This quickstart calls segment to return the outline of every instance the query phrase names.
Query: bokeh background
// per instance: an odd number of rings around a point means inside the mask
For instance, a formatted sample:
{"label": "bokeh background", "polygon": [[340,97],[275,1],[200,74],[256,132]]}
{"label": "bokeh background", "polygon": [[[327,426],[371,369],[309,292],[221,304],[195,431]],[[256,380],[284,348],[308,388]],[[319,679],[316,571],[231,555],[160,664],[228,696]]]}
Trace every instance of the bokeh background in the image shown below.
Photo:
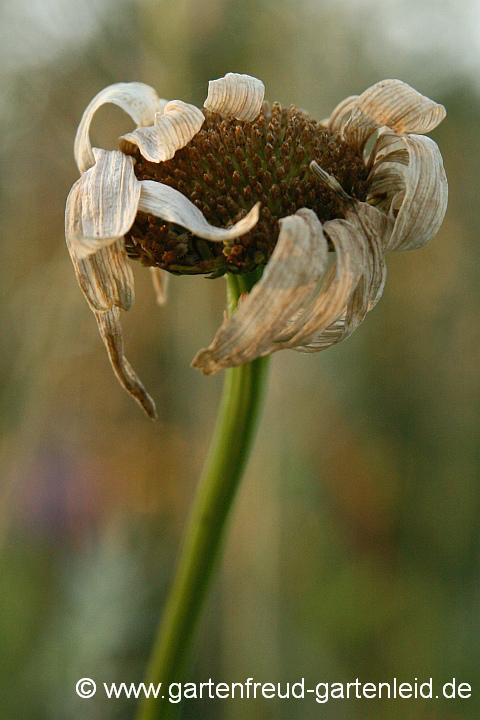
{"label": "bokeh background", "polygon": [[[72,152],[74,134],[84,108],[98,91],[112,82],[139,80],[155,86],[161,96],[203,104],[208,80],[232,71],[254,74],[265,82],[267,99],[300,105],[320,120],[342,99],[388,76],[401,78],[448,107],[447,120],[431,134],[443,152],[450,188],[449,210],[441,232],[426,250],[388,256],[389,276],[383,300],[349,341],[318,355],[281,352],[273,357],[268,398],[253,455],[233,512],[221,565],[195,643],[189,680],[295,682],[392,681],[470,682],[474,689],[471,700],[332,701],[319,707],[312,697],[302,700],[211,700],[184,704],[183,717],[189,720],[308,720],[321,716],[336,720],[474,720],[480,715],[480,448],[479,444],[480,356],[479,334],[480,8],[479,1],[333,0],[3,0],[0,9],[0,110],[1,346],[0,713],[5,720],[131,719],[133,704],[98,696],[82,701],[75,695],[75,682],[86,675],[100,683],[141,680],[160,609],[170,582],[184,526],[213,429],[223,377],[206,378],[188,366],[194,353],[211,340],[223,313],[225,282],[174,277],[167,307],[156,307],[148,273],[135,266],[137,304],[124,318],[127,355],[158,404],[159,422],[151,424],[115,381],[92,315],[78,289],[63,238],[64,202],[77,174]],[[92,130],[94,143],[110,149],[133,124],[118,108],[107,106],[98,113]]]}

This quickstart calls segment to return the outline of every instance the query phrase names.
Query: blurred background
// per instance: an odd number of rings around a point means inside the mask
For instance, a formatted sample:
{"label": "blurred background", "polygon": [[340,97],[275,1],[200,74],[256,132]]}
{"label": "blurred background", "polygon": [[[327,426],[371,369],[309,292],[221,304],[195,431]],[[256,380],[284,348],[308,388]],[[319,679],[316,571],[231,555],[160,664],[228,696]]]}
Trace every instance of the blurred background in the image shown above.
{"label": "blurred background", "polygon": [[[77,285],[63,239],[64,200],[77,177],[72,141],[84,108],[99,90],[114,81],[142,81],[154,86],[162,97],[203,104],[208,80],[234,70],[262,78],[268,99],[305,108],[320,120],[341,100],[384,78],[398,77],[448,107],[447,120],[431,134],[443,152],[450,188],[449,210],[439,235],[425,250],[388,256],[389,276],[383,299],[350,340],[318,355],[281,352],[273,357],[268,397],[256,445],[232,515],[222,561],[195,643],[189,680],[288,682],[392,681],[470,682],[474,691],[470,700],[338,700],[319,707],[312,697],[302,700],[222,700],[185,703],[185,720],[309,720],[322,714],[332,720],[472,720],[479,717],[480,601],[480,448],[478,438],[480,387],[479,300],[480,60],[480,1],[346,0],[202,0],[3,0],[0,10],[0,196],[2,324],[0,362],[1,463],[0,528],[0,708],[4,720],[132,719],[133,704],[103,697],[80,701],[74,683],[85,675],[101,683],[140,680],[172,574],[180,540],[212,433],[222,384],[222,373],[208,379],[188,366],[196,351],[210,342],[223,314],[225,282],[172,277],[167,307],[156,307],[148,271],[135,267],[137,304],[123,319],[127,355],[157,403],[159,421],[151,424],[116,382],[92,316]],[[94,145],[115,149],[117,137],[134,127],[122,110],[107,105],[97,114],[92,130]]]}

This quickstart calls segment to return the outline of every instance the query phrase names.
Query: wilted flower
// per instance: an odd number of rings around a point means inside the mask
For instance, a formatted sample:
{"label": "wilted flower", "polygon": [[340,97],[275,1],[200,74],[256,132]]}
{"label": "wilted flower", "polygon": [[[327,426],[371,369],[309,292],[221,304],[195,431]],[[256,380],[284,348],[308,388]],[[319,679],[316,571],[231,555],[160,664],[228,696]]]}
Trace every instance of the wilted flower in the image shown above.
{"label": "wilted flower", "polygon": [[[385,80],[341,102],[326,121],[316,122],[300,109],[263,102],[264,85],[255,78],[231,73],[210,83],[204,111],[183,102],[160,100],[153,89],[141,83],[120,83],[106,88],[88,105],[76,134],[75,156],[81,175],[69,194],[66,211],[66,239],[79,283],[94,314],[118,379],[152,417],[156,408],[124,356],[119,310],[129,310],[134,300],[133,278],[127,257],[134,258],[151,267],[159,302],[163,302],[167,274],[207,274],[215,278],[227,272],[244,274],[265,265],[262,277],[230,317],[225,318],[210,346],[196,354],[192,364],[207,374],[244,363],[286,347],[308,353],[321,350],[350,336],[381,296],[386,278],[385,251],[421,248],[437,233],[446,211],[447,185],[441,155],[435,142],[421,134],[434,128],[445,116],[445,109],[398,80]],[[120,138],[118,152],[91,148],[89,127],[96,109],[109,101],[129,112],[138,128]],[[335,250],[334,263],[328,264],[328,250]]]}

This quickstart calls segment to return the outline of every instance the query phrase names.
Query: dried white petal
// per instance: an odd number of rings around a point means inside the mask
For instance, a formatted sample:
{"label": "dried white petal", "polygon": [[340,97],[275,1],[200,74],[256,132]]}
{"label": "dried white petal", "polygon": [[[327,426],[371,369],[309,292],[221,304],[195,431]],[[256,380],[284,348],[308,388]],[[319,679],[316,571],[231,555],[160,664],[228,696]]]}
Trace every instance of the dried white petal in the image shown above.
{"label": "dried white petal", "polygon": [[99,330],[108,352],[112,367],[119,381],[126,391],[138,402],[149,417],[156,419],[157,415],[154,401],[148,394],[134,371],[124,355],[124,351],[123,334],[120,322],[120,312],[117,308],[113,308],[106,312],[95,312],[95,316],[97,321]]}
{"label": "dried white petal", "polygon": [[350,115],[354,107],[359,96],[357,95],[353,95],[348,97],[338,104],[333,111],[327,121],[328,130],[331,134],[342,133],[346,118],[346,117]]}
{"label": "dried white petal", "polygon": [[80,172],[84,172],[95,163],[89,134],[91,122],[96,111],[104,104],[111,103],[120,107],[128,113],[139,127],[152,124],[156,113],[162,108],[164,101],[159,100],[156,91],[151,87],[142,83],[133,82],[131,83],[119,83],[111,85],[99,92],[86,108],[76,134],[74,149],[75,159]]}
{"label": "dried white petal", "polygon": [[78,259],[75,254],[75,250],[67,240],[67,244],[74,267],[77,279],[88,303],[93,311],[104,311],[116,306],[126,310],[130,310],[135,300],[134,289],[134,279],[130,264],[125,250],[123,238],[119,238],[107,247],[99,250],[94,254],[84,259]]}
{"label": "dried white petal", "polygon": [[295,214],[280,220],[281,227],[277,244],[260,280],[240,303],[232,316],[225,319],[210,346],[198,352],[191,364],[207,374],[212,374],[223,368],[240,365],[280,348],[274,346],[275,338],[284,328],[286,323],[308,300],[325,270],[328,253],[328,245],[323,233],[321,224],[314,212],[303,208]]}
{"label": "dried white petal", "polygon": [[123,238],[110,240],[108,246],[100,249],[88,257],[84,258],[79,258],[76,251],[77,245],[73,240],[81,230],[81,213],[83,184],[81,179],[74,184],[68,197],[66,207],[65,226],[66,242],[74,267],[78,282],[92,310],[105,311],[115,305],[126,310],[130,309],[134,301],[134,283],[133,274],[125,250]]}
{"label": "dried white petal", "polygon": [[112,240],[125,235],[131,227],[135,219],[140,195],[140,185],[134,174],[132,158],[118,151],[107,151],[94,148],[95,165],[84,173],[79,181],[81,205],[79,215],[76,219],[76,228],[71,234],[71,240],[78,258],[86,257],[97,250],[110,244]]}
{"label": "dried white petal", "polygon": [[399,149],[405,149],[402,137],[397,135],[387,127],[380,128],[369,154],[368,158],[365,159],[366,165],[370,172],[377,161],[388,152],[389,153]]}
{"label": "dried white petal", "polygon": [[285,348],[308,344],[315,337],[335,322],[345,309],[362,275],[366,272],[367,238],[353,225],[345,220],[334,220],[324,224],[323,229],[335,246],[336,258],[323,283],[318,294],[310,304],[295,318],[294,322],[281,333],[278,339]]}
{"label": "dried white petal", "polygon": [[351,116],[344,127],[344,135],[348,142],[358,149],[362,149],[370,136],[381,126],[387,126],[397,133],[423,133],[428,132],[437,126],[444,118],[446,114],[445,108],[419,93],[407,84],[397,80],[383,80],[364,91],[357,100]]}
{"label": "dried white petal", "polygon": [[387,214],[391,209],[394,197],[405,190],[405,184],[404,173],[401,169],[389,167],[387,168],[380,168],[376,170],[370,183],[367,198],[368,203]]}
{"label": "dried white petal", "polygon": [[227,241],[243,235],[253,228],[258,223],[260,203],[258,202],[245,217],[229,228],[219,228],[209,224],[202,213],[191,201],[178,191],[171,187],[154,181],[145,180],[140,182],[141,192],[138,208],[139,211],[151,214],[190,230],[196,236],[213,241]]}
{"label": "dried white petal", "polygon": [[150,268],[151,271],[152,281],[157,303],[160,306],[164,305],[167,299],[167,291],[169,280],[169,273],[161,268],[155,267]]}
{"label": "dried white petal", "polygon": [[325,224],[325,230],[337,236],[337,242],[340,235],[350,234],[349,244],[353,249],[353,243],[362,244],[366,250],[362,274],[346,306],[333,323],[310,338],[308,343],[292,348],[301,352],[318,352],[349,337],[364,319],[366,315],[375,305],[381,297],[386,279],[386,268],[383,249],[391,230],[391,223],[383,214],[364,203],[357,203],[346,212],[347,221],[333,220]]}
{"label": "dried white petal", "polygon": [[166,104],[162,113],[156,113],[154,127],[138,128],[131,133],[122,136],[119,140],[121,150],[129,150],[130,144],[138,147],[143,157],[152,162],[159,162],[168,160],[174,157],[176,151],[186,146],[199,131],[205,119],[203,113],[196,107],[178,100],[174,100]]}
{"label": "dried white petal", "polygon": [[445,215],[448,199],[448,187],[441,154],[435,142],[427,137],[419,135],[410,135],[403,138],[410,156],[409,164],[405,172],[405,193],[403,201],[395,221],[394,229],[387,246],[387,250],[406,250],[419,248],[428,243],[438,231]]}
{"label": "dried white petal", "polygon": [[232,73],[227,73],[224,77],[209,82],[208,95],[203,107],[213,112],[226,116],[233,117],[238,120],[249,122],[253,121],[259,114],[263,103],[265,89],[263,83],[258,79],[248,75]]}

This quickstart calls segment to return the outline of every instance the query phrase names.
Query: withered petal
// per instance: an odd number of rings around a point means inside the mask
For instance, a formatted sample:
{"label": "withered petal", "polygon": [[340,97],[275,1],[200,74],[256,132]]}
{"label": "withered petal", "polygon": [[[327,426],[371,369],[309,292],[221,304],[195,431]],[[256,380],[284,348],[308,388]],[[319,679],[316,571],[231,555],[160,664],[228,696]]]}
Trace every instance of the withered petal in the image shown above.
{"label": "withered petal", "polygon": [[113,369],[120,383],[124,388],[140,405],[148,416],[153,419],[157,418],[155,403],[146,390],[124,355],[124,351],[123,334],[120,322],[120,312],[117,308],[113,308],[105,312],[95,312],[95,316],[97,321],[99,330],[108,352],[109,358]]}
{"label": "withered petal", "polygon": [[259,115],[262,105],[265,91],[264,84],[258,79],[248,75],[233,73],[227,73],[224,77],[209,82],[207,98],[203,106],[210,111],[242,121],[252,122]]}
{"label": "withered petal", "polygon": [[125,250],[123,238],[111,239],[109,245],[84,258],[78,257],[76,249],[78,244],[72,238],[78,238],[81,210],[83,187],[82,178],[73,185],[68,197],[66,206],[65,227],[66,242],[74,267],[77,280],[92,310],[105,311],[116,305],[126,310],[130,309],[134,301],[134,283],[133,274]]}
{"label": "withered petal", "polygon": [[101,248],[107,246],[116,238],[123,237],[133,224],[137,211],[140,194],[140,185],[135,176],[132,159],[119,151],[107,151],[94,148],[95,165],[85,172],[77,183],[80,189],[75,208],[76,216],[74,225],[71,230],[70,238],[78,258],[86,257]]}
{"label": "withered petal", "polygon": [[157,304],[162,306],[166,303],[167,297],[167,290],[169,282],[169,273],[161,268],[155,267],[150,268],[153,286],[156,298]]}
{"label": "withered petal", "polygon": [[135,82],[131,83],[116,83],[105,88],[94,97],[87,107],[78,128],[75,140],[74,149],[75,159],[80,172],[84,172],[95,163],[90,137],[90,125],[97,110],[106,103],[111,103],[120,107],[129,114],[138,126],[152,125],[156,113],[161,110],[164,101],[160,100],[155,90],[146,84]]}
{"label": "withered petal", "polygon": [[380,163],[385,155],[398,150],[405,150],[405,144],[404,144],[401,136],[399,136],[388,128],[384,127],[379,130],[378,135],[375,140],[371,149],[366,165],[370,173],[369,180],[374,168],[374,167]]}
{"label": "withered petal", "polygon": [[296,214],[280,219],[281,228],[277,244],[260,280],[240,303],[232,316],[225,319],[208,348],[199,351],[191,364],[206,374],[212,374],[223,368],[237,366],[278,349],[274,344],[276,336],[282,331],[286,323],[306,302],[314,290],[318,281],[324,273],[328,255],[328,245],[323,233],[321,224],[314,212],[308,209],[301,209]]}
{"label": "withered petal", "polygon": [[220,228],[210,225],[202,213],[191,201],[178,191],[168,185],[148,180],[140,181],[141,190],[140,199],[138,205],[138,210],[158,217],[181,226],[199,237],[212,241],[227,241],[243,235],[253,228],[258,223],[260,203],[256,203],[246,216],[229,228]]}
{"label": "withered petal", "polygon": [[343,128],[347,118],[350,114],[356,103],[359,96],[357,95],[353,95],[346,98],[336,106],[327,121],[327,126],[330,133],[333,134],[338,133],[343,134]]}
{"label": "withered petal", "polygon": [[344,233],[348,229],[350,243],[361,243],[366,253],[364,257],[364,269],[346,305],[328,327],[324,327],[307,342],[291,348],[301,352],[318,352],[349,337],[364,319],[366,315],[375,305],[382,295],[386,279],[386,267],[383,248],[391,232],[391,224],[386,216],[367,204],[356,202],[352,208],[346,212],[346,221],[333,220],[325,224],[325,231],[331,232],[333,227],[336,234]]}
{"label": "withered petal", "polygon": [[199,131],[205,119],[204,114],[196,107],[179,100],[175,100],[166,104],[162,113],[156,113],[154,127],[139,128],[119,138],[119,145],[121,149],[127,151],[130,145],[134,145],[138,147],[143,157],[152,162],[166,161],[174,157],[176,151],[186,146]]}
{"label": "withered petal", "polygon": [[437,126],[444,118],[446,114],[445,108],[419,93],[407,84],[399,80],[390,79],[381,81],[364,91],[357,100],[351,116],[344,127],[344,135],[348,142],[359,150],[363,150],[366,142],[376,129],[386,125],[396,133],[423,133],[428,132]]}
{"label": "withered petal", "polygon": [[354,225],[347,221],[338,219],[324,223],[323,230],[335,247],[335,261],[330,268],[318,293],[309,305],[300,312],[291,324],[287,326],[277,339],[281,346],[287,348],[308,344],[311,340],[337,320],[344,310],[362,275],[366,272],[367,238]]}
{"label": "withered petal", "polygon": [[402,137],[409,153],[409,163],[404,172],[405,184],[405,190],[404,197],[396,218],[394,228],[387,245],[387,250],[406,250],[420,248],[429,242],[438,231],[445,215],[448,199],[448,187],[441,154],[435,142],[429,138],[421,135],[410,135]]}
{"label": "withered petal", "polygon": [[387,167],[376,169],[369,186],[367,199],[369,204],[384,212],[388,213],[392,206],[393,198],[405,190],[405,179],[404,172],[399,168]]}

